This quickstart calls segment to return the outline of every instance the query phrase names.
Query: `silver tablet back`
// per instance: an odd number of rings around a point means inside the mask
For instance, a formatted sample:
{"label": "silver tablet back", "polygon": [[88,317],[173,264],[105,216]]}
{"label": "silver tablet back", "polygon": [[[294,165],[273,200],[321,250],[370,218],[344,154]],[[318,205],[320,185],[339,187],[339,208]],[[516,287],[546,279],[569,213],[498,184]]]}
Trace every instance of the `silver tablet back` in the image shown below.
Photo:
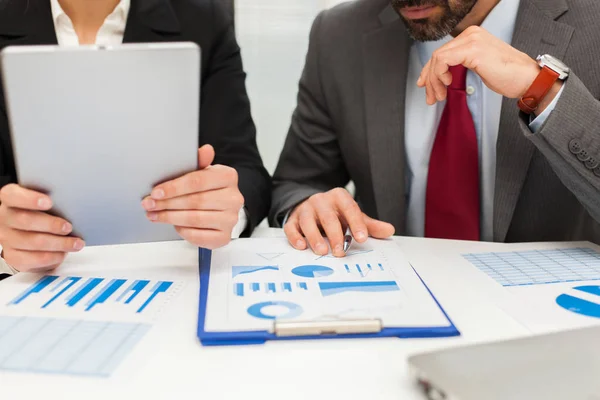
{"label": "silver tablet back", "polygon": [[178,237],[173,227],[149,222],[141,205],[142,198],[150,193],[154,185],[196,169],[199,135],[200,50],[194,43],[168,43],[164,44],[128,44],[112,48],[40,46],[14,47],[5,49],[1,56],[3,80],[19,184],[51,194],[55,207],[52,212],[67,218],[73,225],[75,234],[82,237],[88,245],[99,245],[174,240]]}

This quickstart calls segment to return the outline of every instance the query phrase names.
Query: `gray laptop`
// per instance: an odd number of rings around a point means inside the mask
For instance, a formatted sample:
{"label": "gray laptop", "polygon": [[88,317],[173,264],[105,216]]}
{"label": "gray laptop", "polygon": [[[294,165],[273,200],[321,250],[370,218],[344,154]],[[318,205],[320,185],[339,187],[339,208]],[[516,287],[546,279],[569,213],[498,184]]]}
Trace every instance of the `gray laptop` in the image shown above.
{"label": "gray laptop", "polygon": [[430,400],[600,400],[600,326],[508,341],[471,346],[414,356],[409,359],[409,364],[413,373]]}
{"label": "gray laptop", "polygon": [[18,180],[21,185],[48,193],[56,206],[52,212],[72,222],[75,234],[82,237],[88,245],[100,245],[173,240],[179,238],[172,226],[149,223],[140,202],[150,192],[154,185],[196,169],[199,138],[200,49],[193,43],[166,43],[162,44],[130,44],[114,47],[95,47],[22,46],[6,48],[1,54],[2,72]]}

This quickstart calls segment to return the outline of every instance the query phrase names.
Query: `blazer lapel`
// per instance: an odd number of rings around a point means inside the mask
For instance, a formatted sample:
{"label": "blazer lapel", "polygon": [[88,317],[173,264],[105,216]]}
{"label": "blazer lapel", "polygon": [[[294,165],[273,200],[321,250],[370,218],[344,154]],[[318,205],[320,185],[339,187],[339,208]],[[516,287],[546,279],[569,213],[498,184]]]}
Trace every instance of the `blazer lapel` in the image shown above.
{"label": "blazer lapel", "polygon": [[[501,242],[505,241],[522,188],[527,176],[529,165],[535,149],[534,145],[522,134],[519,125],[519,113],[516,100],[504,98],[502,108],[497,145],[497,166],[494,205],[494,241]],[[563,59],[574,31],[572,27],[556,21],[558,17],[567,12],[568,6],[566,0],[521,0],[520,7],[513,36],[513,46],[534,58],[541,54],[550,54]]]}
{"label": "blazer lapel", "polygon": [[57,41],[50,3],[48,0],[30,0],[28,1],[17,1],[9,2],[0,8],[0,42],[2,47],[13,45],[57,45]]}
{"label": "blazer lapel", "polygon": [[366,109],[366,125],[368,149],[377,213],[377,218],[390,222],[395,226],[397,234],[403,234],[405,230],[405,154],[404,131],[406,78],[411,41],[404,26],[390,5],[379,16],[382,25],[375,30],[365,34],[363,42],[364,82]]}
{"label": "blazer lapel", "polygon": [[180,24],[177,17],[168,0],[132,0],[126,28],[123,41],[127,43],[178,41],[181,31]]}

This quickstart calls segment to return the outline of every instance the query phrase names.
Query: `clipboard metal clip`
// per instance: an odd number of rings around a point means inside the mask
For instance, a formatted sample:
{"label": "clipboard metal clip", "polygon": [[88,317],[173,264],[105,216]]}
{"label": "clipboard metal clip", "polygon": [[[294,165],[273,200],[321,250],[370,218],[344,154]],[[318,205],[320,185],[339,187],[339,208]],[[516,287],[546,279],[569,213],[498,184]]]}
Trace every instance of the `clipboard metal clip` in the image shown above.
{"label": "clipboard metal clip", "polygon": [[273,333],[277,336],[282,337],[316,336],[327,335],[360,334],[369,334],[381,332],[383,325],[381,319],[366,319],[364,320],[340,320],[318,321],[296,321],[292,322],[280,321],[274,321]]}

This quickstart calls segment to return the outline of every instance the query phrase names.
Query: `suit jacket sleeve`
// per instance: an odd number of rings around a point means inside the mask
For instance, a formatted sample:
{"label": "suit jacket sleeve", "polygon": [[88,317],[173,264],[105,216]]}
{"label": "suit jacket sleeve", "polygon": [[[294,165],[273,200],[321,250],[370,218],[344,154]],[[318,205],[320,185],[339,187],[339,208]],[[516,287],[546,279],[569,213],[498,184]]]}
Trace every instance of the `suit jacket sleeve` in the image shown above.
{"label": "suit jacket sleeve", "polygon": [[578,199],[596,221],[600,222],[600,102],[589,91],[578,77],[573,74],[565,81],[563,92],[553,111],[537,133],[533,135],[522,118],[521,128],[526,135],[546,158],[561,181]]}
{"label": "suit jacket sleeve", "polygon": [[311,30],[309,48],[303,73],[300,80],[297,107],[293,114],[291,126],[274,176],[273,204],[269,217],[272,226],[280,226],[287,212],[306,199],[314,194],[327,191],[334,188],[347,186],[350,177],[344,165],[339,146],[337,133],[330,115],[322,85],[319,61],[319,51],[320,29],[325,14],[321,13],[315,21]]}
{"label": "suit jacket sleeve", "polygon": [[203,50],[203,57],[207,58],[203,75],[200,126],[200,140],[202,144],[210,143],[215,147],[216,155],[215,163],[230,166],[239,173],[239,188],[245,200],[245,206],[248,213],[248,227],[242,236],[247,236],[267,216],[271,198],[271,182],[270,177],[263,164],[256,142],[256,130],[251,116],[249,100],[245,85],[246,75],[243,68],[240,50],[235,37],[232,18],[220,1],[213,1],[213,18],[215,29],[215,40],[209,51]]}

